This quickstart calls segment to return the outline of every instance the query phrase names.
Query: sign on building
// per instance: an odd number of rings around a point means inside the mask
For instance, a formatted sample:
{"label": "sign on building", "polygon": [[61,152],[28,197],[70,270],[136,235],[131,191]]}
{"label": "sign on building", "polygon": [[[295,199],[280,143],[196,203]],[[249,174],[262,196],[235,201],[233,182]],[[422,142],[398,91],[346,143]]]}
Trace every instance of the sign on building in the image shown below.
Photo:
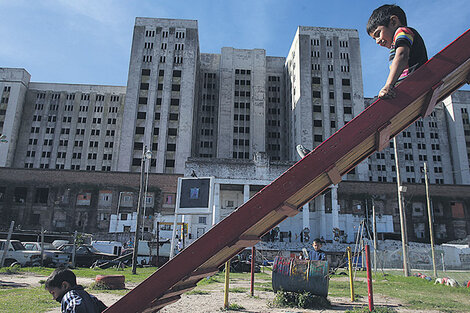
{"label": "sign on building", "polygon": [[208,214],[212,212],[212,203],[213,181],[213,177],[203,177],[199,178],[187,177],[180,177],[178,180],[178,185],[177,210],[178,214]]}

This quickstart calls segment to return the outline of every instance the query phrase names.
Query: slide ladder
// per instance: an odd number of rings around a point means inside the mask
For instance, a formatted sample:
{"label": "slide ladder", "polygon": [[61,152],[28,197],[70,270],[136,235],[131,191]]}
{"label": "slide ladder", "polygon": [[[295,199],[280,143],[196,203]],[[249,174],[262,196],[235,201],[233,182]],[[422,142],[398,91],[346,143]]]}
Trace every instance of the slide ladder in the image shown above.
{"label": "slide ladder", "polygon": [[379,100],[375,102],[284,173],[168,262],[104,312],[109,313],[136,312],[155,312],[167,305],[177,301],[182,294],[194,288],[199,280],[218,272],[218,267],[245,248],[255,245],[263,235],[285,219],[299,213],[299,208],[317,196],[332,184],[338,184],[344,175],[372,154],[389,146],[389,140],[420,118],[428,116],[437,104],[470,80],[470,28],[410,76],[396,88],[397,94],[395,99]]}

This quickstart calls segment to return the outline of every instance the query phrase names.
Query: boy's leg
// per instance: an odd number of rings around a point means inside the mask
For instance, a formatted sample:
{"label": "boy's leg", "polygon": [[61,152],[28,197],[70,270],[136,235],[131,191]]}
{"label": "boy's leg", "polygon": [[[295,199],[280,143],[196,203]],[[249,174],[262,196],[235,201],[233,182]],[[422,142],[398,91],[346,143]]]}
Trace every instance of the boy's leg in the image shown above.
{"label": "boy's leg", "polygon": [[304,158],[307,154],[311,152],[311,150],[309,150],[302,145],[298,144],[296,148],[297,152],[301,158]]}

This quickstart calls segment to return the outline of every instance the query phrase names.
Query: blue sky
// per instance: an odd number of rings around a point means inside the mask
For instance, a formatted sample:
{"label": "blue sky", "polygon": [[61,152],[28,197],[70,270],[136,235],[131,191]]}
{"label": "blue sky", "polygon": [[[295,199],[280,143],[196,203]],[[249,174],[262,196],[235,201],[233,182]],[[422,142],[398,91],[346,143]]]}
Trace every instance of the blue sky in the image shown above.
{"label": "blue sky", "polygon": [[[262,48],[271,56],[286,56],[298,26],[309,26],[351,28],[359,30],[365,96],[372,97],[379,91],[385,81],[388,69],[387,50],[378,46],[366,33],[365,24],[373,9],[391,1],[341,0],[318,1],[312,0],[199,0],[186,1],[174,0],[80,0],[0,0],[0,67],[24,67],[32,76],[32,81],[41,82],[117,85],[126,86],[133,29],[135,17],[177,18],[198,20],[200,49],[204,53],[220,53],[221,48],[225,46],[243,49]],[[431,57],[470,27],[470,3],[466,0],[405,0],[392,2],[401,6],[407,13],[409,25],[417,29],[424,39]]]}

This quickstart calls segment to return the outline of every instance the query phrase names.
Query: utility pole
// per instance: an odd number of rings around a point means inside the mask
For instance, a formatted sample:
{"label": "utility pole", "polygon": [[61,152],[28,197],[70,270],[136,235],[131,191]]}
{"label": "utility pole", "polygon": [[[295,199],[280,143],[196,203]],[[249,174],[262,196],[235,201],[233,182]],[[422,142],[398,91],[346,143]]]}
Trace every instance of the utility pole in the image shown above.
{"label": "utility pole", "polygon": [[7,254],[9,250],[10,241],[11,239],[14,227],[15,221],[11,221],[10,227],[9,230],[5,244],[2,256],[0,260],[0,267],[2,267],[4,266],[4,262],[7,256]]}
{"label": "utility pole", "polygon": [[373,218],[372,216],[373,222],[373,236],[374,236],[373,241],[374,253],[373,251],[374,265],[374,272],[376,275],[377,271],[377,238],[376,219],[376,213],[374,199],[372,199],[372,212]]}
{"label": "utility pole", "polygon": [[[137,259],[138,253],[139,234],[140,226],[141,205],[142,203],[144,183],[144,168],[149,154],[147,150],[147,146],[144,146],[141,162],[140,184],[137,208],[136,225],[134,241],[134,245],[132,261],[132,274],[136,274]],[[150,156],[151,158],[151,153]]]}
{"label": "utility pole", "polygon": [[433,267],[433,273],[435,279],[437,276],[436,264],[434,246],[433,224],[433,218],[431,208],[431,201],[429,193],[429,179],[427,173],[427,162],[424,162],[424,166],[425,182],[426,189],[427,209],[429,225],[430,239]]}
{"label": "utility pole", "polygon": [[402,241],[403,263],[403,268],[405,277],[408,277],[410,275],[408,266],[407,245],[406,222],[406,217],[403,206],[402,195],[403,186],[401,184],[399,165],[399,161],[397,143],[396,137],[393,138],[394,145],[394,149],[396,169],[396,175],[398,194],[398,201],[400,218],[401,236]]}

